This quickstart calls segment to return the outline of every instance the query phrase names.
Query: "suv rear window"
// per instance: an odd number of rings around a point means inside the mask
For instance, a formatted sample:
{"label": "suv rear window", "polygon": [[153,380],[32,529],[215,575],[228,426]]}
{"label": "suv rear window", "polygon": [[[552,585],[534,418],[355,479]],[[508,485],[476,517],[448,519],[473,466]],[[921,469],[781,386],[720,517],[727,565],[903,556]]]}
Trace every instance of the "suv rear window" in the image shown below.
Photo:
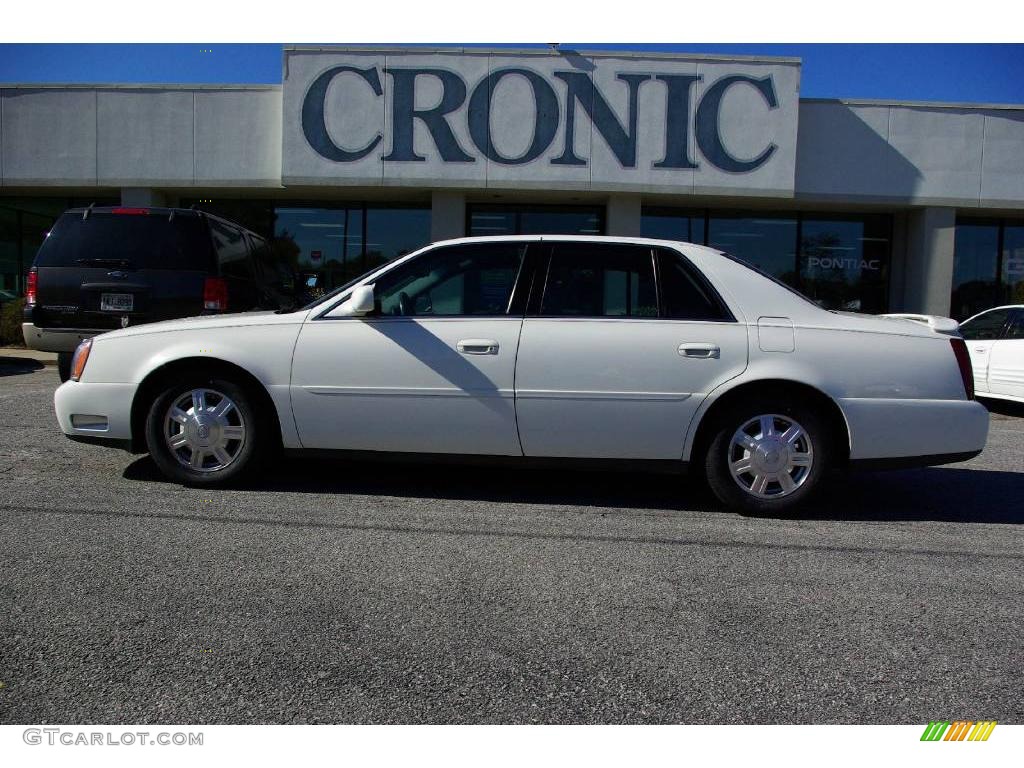
{"label": "suv rear window", "polygon": [[85,218],[79,213],[65,213],[57,221],[38,252],[34,264],[38,267],[69,267],[92,266],[138,269],[169,269],[207,271],[211,268],[212,246],[204,221],[195,214],[180,212],[172,218],[167,214],[115,214],[95,211]]}

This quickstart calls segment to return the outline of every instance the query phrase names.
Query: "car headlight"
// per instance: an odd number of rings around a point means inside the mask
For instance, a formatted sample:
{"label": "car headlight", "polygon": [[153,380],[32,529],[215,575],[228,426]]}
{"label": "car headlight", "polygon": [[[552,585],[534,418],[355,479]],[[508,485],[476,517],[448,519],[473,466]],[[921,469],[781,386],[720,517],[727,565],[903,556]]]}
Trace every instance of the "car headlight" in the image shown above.
{"label": "car headlight", "polygon": [[83,373],[91,351],[92,343],[92,339],[90,338],[82,341],[77,347],[72,359],[70,380],[79,381]]}

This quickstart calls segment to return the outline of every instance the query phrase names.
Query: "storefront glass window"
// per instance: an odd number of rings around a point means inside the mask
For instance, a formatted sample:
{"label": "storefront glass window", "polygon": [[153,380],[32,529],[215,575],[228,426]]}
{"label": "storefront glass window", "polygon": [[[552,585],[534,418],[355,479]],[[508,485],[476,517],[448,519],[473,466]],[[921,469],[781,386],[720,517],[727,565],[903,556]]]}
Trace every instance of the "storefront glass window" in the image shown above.
{"label": "storefront glass window", "polygon": [[868,313],[880,313],[886,310],[890,246],[890,220],[888,216],[867,215],[847,218],[818,218],[804,217],[801,222],[801,249],[799,281],[798,286],[802,293],[825,308]]}
{"label": "storefront glass window", "polygon": [[21,268],[19,262],[19,246],[18,217],[16,211],[0,207],[0,290],[16,293],[22,293],[20,281]]}
{"label": "storefront glass window", "polygon": [[365,250],[366,258],[364,271],[402,256],[429,244],[431,237],[431,210],[427,208],[381,207],[371,207],[367,209]]}
{"label": "storefront glass window", "polygon": [[348,282],[374,267],[417,249],[430,242],[430,209],[422,207],[365,207],[361,205],[334,207],[302,207],[280,206],[275,208],[274,247],[288,255],[302,281],[314,296]]}
{"label": "storefront glass window", "polygon": [[705,218],[703,212],[689,212],[684,210],[667,208],[646,208],[642,210],[641,231],[642,237],[681,241],[699,244],[705,244]]}
{"label": "storefront glass window", "polygon": [[86,201],[64,197],[0,197],[0,289],[20,294],[24,292],[26,276],[44,237],[58,217],[67,209],[94,203],[98,206],[117,204],[117,199],[105,198],[91,198]]}
{"label": "storefront glass window", "polygon": [[712,215],[709,221],[708,244],[756,266],[789,285],[797,286],[796,257],[797,233],[797,218],[762,216],[722,216]]}
{"label": "storefront glass window", "polygon": [[604,211],[602,207],[573,206],[518,206],[496,205],[471,205],[469,209],[469,235],[474,236],[484,236],[530,234],[599,235],[604,234]]}
{"label": "storefront glass window", "polygon": [[962,320],[999,303],[999,254],[998,250],[999,234],[999,224],[994,222],[958,222],[955,235],[954,275],[951,302],[951,313],[954,318]]}
{"label": "storefront glass window", "polygon": [[363,209],[359,207],[324,208],[304,207],[279,207],[275,209],[275,246],[286,253],[303,280],[315,295],[320,291],[328,291],[349,281],[363,272]]}
{"label": "storefront glass window", "polygon": [[1004,227],[1003,238],[1002,267],[1003,302],[1014,304],[1024,304],[1024,225],[1008,225]]}

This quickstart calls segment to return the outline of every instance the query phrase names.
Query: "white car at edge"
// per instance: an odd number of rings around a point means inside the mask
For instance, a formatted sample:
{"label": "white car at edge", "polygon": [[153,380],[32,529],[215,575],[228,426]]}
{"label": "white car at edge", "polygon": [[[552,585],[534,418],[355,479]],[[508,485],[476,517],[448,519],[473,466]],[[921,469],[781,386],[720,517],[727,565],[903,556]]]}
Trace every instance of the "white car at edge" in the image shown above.
{"label": "white car at edge", "polygon": [[162,472],[176,481],[201,485],[232,481],[260,464],[277,450],[450,455],[525,463],[588,459],[598,466],[654,466],[705,474],[715,495],[730,509],[779,514],[806,500],[832,468],[939,464],[968,459],[984,449],[988,427],[987,409],[973,400],[970,360],[963,341],[909,320],[831,313],[738,260],[703,246],[639,238],[519,236],[442,241],[385,265],[301,311],[202,317],[131,327],[97,336],[76,351],[72,379],[57,389],[54,402],[61,429],[71,438],[149,451]]}
{"label": "white car at edge", "polygon": [[976,392],[978,396],[1024,403],[1024,305],[1007,305],[986,310],[971,317],[960,324],[960,333],[966,341],[971,358]]}

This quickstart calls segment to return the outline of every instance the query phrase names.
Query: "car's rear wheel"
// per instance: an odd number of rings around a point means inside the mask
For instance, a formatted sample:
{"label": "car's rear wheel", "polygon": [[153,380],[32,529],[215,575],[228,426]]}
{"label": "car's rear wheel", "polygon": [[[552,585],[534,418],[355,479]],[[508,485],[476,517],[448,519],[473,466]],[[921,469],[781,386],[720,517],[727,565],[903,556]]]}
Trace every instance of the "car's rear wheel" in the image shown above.
{"label": "car's rear wheel", "polygon": [[753,514],[788,514],[814,494],[833,462],[834,438],[820,414],[810,407],[777,401],[765,401],[734,408],[718,421],[705,458],[705,467],[710,488],[719,501],[729,508]]}
{"label": "car's rear wheel", "polygon": [[187,484],[212,485],[227,483],[238,479],[253,468],[262,452],[267,430],[260,422],[254,409],[252,396],[244,387],[228,379],[197,374],[184,377],[163,389],[154,400],[147,416],[146,439],[148,450],[161,471],[173,480]]}

